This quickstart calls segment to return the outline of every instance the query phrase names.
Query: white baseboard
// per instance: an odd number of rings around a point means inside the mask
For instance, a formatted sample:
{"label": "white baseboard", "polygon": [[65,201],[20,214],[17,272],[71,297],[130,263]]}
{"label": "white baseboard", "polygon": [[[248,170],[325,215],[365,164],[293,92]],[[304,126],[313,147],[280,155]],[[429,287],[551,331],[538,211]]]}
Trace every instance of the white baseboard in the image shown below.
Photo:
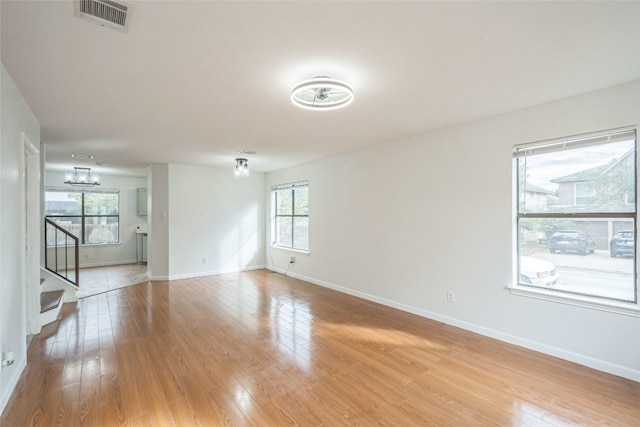
{"label": "white baseboard", "polygon": [[87,263],[81,262],[79,267],[80,269],[87,268],[103,267],[121,265],[133,264],[137,264],[137,259],[132,259],[128,260],[122,260],[107,262],[99,262]]}
{"label": "white baseboard", "polygon": [[530,340],[477,325],[408,305],[344,287],[327,282],[304,276],[280,269],[275,269],[277,272],[321,286],[400,310],[463,329],[508,343],[572,362],[591,368],[635,381],[640,383],[640,371],[635,370],[598,359],[576,353],[542,343]]}
{"label": "white baseboard", "polygon": [[259,265],[257,266],[248,266],[241,269],[225,269],[202,272],[168,275],[170,276],[149,276],[149,281],[169,281],[185,279],[208,276],[230,273],[235,273],[245,271],[249,271],[263,269],[267,267],[264,265]]}
{"label": "white baseboard", "polygon": [[13,365],[9,367],[5,367],[1,370],[6,371],[12,369],[12,374],[9,379],[5,382],[0,383],[0,391],[2,394],[0,402],[0,414],[1,416],[17,384],[19,380],[22,373],[26,367],[26,360],[24,357],[22,360],[18,361]]}

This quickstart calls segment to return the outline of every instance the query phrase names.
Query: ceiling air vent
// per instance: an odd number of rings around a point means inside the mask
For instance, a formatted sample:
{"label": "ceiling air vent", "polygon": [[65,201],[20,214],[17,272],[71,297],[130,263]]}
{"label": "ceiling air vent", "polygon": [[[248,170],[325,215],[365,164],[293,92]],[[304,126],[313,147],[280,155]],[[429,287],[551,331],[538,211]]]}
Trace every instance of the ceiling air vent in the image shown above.
{"label": "ceiling air vent", "polygon": [[123,31],[127,30],[129,20],[128,15],[131,10],[131,6],[122,3],[118,3],[108,0],[75,0],[75,15],[95,23],[117,29]]}

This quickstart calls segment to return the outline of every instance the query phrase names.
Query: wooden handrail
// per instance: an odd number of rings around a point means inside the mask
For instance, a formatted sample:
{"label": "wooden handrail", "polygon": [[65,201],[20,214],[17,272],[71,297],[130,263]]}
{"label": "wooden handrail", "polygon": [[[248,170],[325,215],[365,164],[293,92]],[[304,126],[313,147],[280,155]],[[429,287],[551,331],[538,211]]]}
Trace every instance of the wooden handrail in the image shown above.
{"label": "wooden handrail", "polygon": [[73,238],[77,240],[78,238],[67,230],[63,228],[57,224],[53,221],[52,222],[49,218],[45,218],[45,224],[47,224],[52,225],[52,226]]}
{"label": "wooden handrail", "polygon": [[[79,288],[79,238],[70,232],[49,219],[45,217],[45,226],[44,230],[45,246],[45,269],[64,279],[74,286]],[[48,226],[54,227],[55,231],[60,231],[65,235],[64,254],[64,266],[63,274],[61,274],[61,267],[58,262],[58,251],[59,247],[58,243],[57,234],[53,245],[55,256],[55,263],[54,268],[50,268],[48,260],[48,253],[50,245],[48,243],[47,232]],[[74,261],[74,278],[69,278],[69,266],[68,257],[69,247],[67,243],[69,238],[73,239]]]}

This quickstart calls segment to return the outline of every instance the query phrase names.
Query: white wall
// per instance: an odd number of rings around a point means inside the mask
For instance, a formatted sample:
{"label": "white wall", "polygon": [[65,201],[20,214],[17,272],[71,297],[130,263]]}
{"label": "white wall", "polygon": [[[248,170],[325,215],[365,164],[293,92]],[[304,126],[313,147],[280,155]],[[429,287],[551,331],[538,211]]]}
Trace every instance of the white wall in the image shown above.
{"label": "white wall", "polygon": [[[25,282],[25,268],[39,270],[39,264],[27,266],[25,262],[25,220],[26,214],[24,193],[25,189],[23,133],[36,148],[40,148],[40,128],[38,122],[6,69],[2,65],[0,77],[0,122],[1,126],[0,163],[0,331],[0,352],[15,351],[15,361],[13,365],[2,368],[0,372],[0,412],[3,410],[18,379],[26,364],[27,308],[27,292]],[[41,221],[28,225],[39,230]]]}
{"label": "white wall", "polygon": [[264,249],[264,174],[254,172],[246,179],[234,179],[232,164],[226,169],[170,164],[169,169],[169,278],[173,279],[244,270],[264,267],[265,262]]}
{"label": "white wall", "polygon": [[232,168],[224,169],[174,164],[154,164],[149,167],[150,208],[149,213],[149,246],[148,269],[151,280],[169,280],[261,268],[265,266],[264,243],[264,174],[252,172],[249,178],[238,180],[234,179]]}
{"label": "white wall", "polygon": [[[104,175],[99,173],[99,169],[95,168],[91,171],[100,177],[100,190],[120,190],[120,243],[116,244],[92,245],[80,245],[80,268],[131,263],[137,262],[135,229],[139,227],[146,229],[147,225],[147,216],[137,216],[137,188],[147,188],[147,177],[122,176]],[[63,189],[72,188],[64,183],[65,173],[61,172],[45,171],[45,184],[47,188]]]}
{"label": "white wall", "polygon": [[169,210],[169,172],[168,164],[153,164],[148,167],[148,255],[148,264],[147,268],[150,279],[157,280],[168,279],[169,273],[169,224],[168,220]]}
{"label": "white wall", "polygon": [[[640,81],[630,84],[376,146],[267,174],[265,197],[273,184],[309,179],[310,209],[310,255],[298,256],[289,273],[316,283],[341,290],[428,317],[636,380],[640,380],[640,320],[636,317],[512,295],[504,288],[512,281],[513,202],[512,197],[512,145],[636,124],[640,123]],[[285,269],[291,252],[271,249],[275,268]],[[446,303],[447,289],[456,291],[456,303]]]}

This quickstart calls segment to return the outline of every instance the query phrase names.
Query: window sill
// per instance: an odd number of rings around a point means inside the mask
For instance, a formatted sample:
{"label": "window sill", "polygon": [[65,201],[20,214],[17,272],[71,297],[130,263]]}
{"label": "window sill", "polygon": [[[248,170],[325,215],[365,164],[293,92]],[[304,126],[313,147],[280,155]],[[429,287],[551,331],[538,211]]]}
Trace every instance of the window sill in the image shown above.
{"label": "window sill", "polygon": [[613,313],[635,317],[640,317],[640,307],[635,303],[628,303],[606,300],[583,296],[572,295],[556,293],[530,287],[518,286],[508,286],[506,289],[513,295],[534,298],[547,301],[587,308]]}
{"label": "window sill", "polygon": [[81,247],[88,247],[107,246],[118,246],[122,244],[122,242],[110,242],[106,243],[88,243],[78,245]]}
{"label": "window sill", "polygon": [[289,252],[291,252],[303,255],[309,255],[310,253],[310,251],[308,251],[286,247],[275,245],[271,245],[272,248]]}

